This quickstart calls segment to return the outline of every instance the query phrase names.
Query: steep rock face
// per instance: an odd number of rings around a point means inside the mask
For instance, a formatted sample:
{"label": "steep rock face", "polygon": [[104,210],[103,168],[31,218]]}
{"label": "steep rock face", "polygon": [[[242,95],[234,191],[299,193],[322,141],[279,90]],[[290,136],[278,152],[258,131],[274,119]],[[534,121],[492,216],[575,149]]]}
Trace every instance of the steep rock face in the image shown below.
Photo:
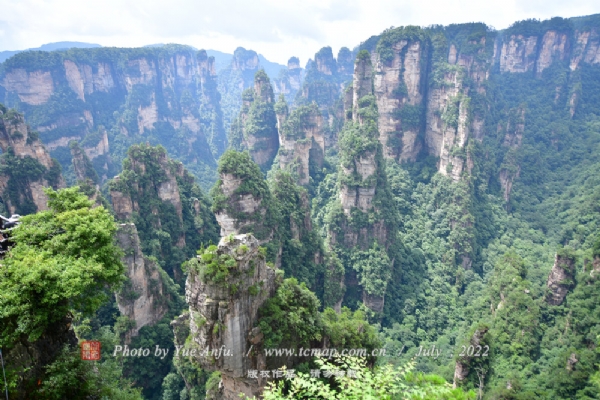
{"label": "steep rock face", "polygon": [[190,308],[189,320],[190,332],[194,347],[201,349],[225,349],[225,356],[202,355],[200,351],[194,358],[206,370],[220,370],[222,383],[221,398],[229,400],[238,399],[240,393],[250,396],[259,396],[264,383],[262,379],[251,379],[247,378],[249,369],[266,369],[266,361],[263,354],[247,355],[251,345],[259,344],[262,337],[259,331],[253,328],[258,320],[258,310],[268,298],[274,295],[276,288],[276,280],[275,271],[266,265],[266,261],[259,251],[259,242],[251,235],[237,235],[232,238],[223,237],[214,253],[215,258],[231,260],[226,278],[222,281],[217,281],[207,273],[200,260],[198,270],[192,270],[186,282],[186,299]]}
{"label": "steep rock face", "polygon": [[317,71],[325,75],[331,75],[336,72],[337,72],[337,68],[336,61],[333,56],[333,54],[330,47],[325,47],[315,55],[315,63]]}
{"label": "steep rock face", "polygon": [[111,171],[111,166],[113,165],[110,148],[107,130],[101,128],[96,132],[90,133],[85,139],[81,146],[86,155],[90,160],[100,179],[99,182],[105,182],[108,178]]}
{"label": "steep rock face", "polygon": [[[445,107],[446,116],[452,113],[455,114],[448,117],[456,121],[448,124],[442,122],[441,138],[442,139],[438,154],[440,158],[438,172],[451,177],[453,181],[459,181],[465,166],[466,157],[459,155],[459,152],[465,152],[465,147],[469,136],[468,121],[468,104],[462,96],[458,95],[452,96],[452,92],[441,93],[439,98],[432,97],[431,100],[439,107]],[[437,143],[432,141],[431,144],[437,147]],[[430,132],[434,132],[433,128]]]}
{"label": "steep rock face", "polygon": [[[480,39],[468,41],[464,46],[468,45],[469,53],[464,53],[451,44],[449,50],[446,46],[438,47],[434,46],[434,51],[441,52],[447,55],[448,62],[443,61],[437,64],[432,72],[433,83],[428,95],[427,103],[425,141],[429,154],[439,157],[438,172],[451,178],[455,181],[459,181],[464,174],[469,173],[472,166],[469,162],[470,157],[467,146],[470,137],[481,140],[483,135],[482,131],[483,121],[482,117],[472,111],[471,102],[473,95],[485,95],[485,88],[484,83],[488,79],[490,63],[482,60],[486,57],[486,37],[482,35]],[[465,85],[466,79],[471,83]]]}
{"label": "steep rock face", "polygon": [[274,108],[274,95],[270,80],[264,70],[260,70],[255,75],[253,89],[246,90],[243,95],[243,106],[238,117],[233,123],[230,138],[232,148],[239,150],[248,150],[255,161],[263,171],[269,170],[279,148],[279,139],[277,131],[277,120]]}
{"label": "steep rock face", "polygon": [[581,61],[591,64],[596,64],[600,63],[600,36],[597,29],[591,28],[593,29],[581,31],[577,30],[575,33],[575,42],[570,61],[570,69],[573,71],[577,69]]}
{"label": "steep rock face", "polygon": [[566,34],[553,31],[547,31],[542,38],[540,52],[537,59],[536,68],[536,73],[539,75],[547,68],[551,65],[554,60],[564,60],[568,54],[567,52],[569,44],[568,39]]}
{"label": "steep rock face", "polygon": [[[471,371],[470,364],[470,357],[466,356],[467,357],[462,357],[456,360],[455,365],[455,369],[453,381],[453,387],[455,388],[459,386],[468,376]],[[483,347],[484,343],[484,339],[489,329],[486,325],[481,327],[477,328],[471,337],[468,346],[473,346],[475,349],[478,346]]]}
{"label": "steep rock face", "polygon": [[334,57],[330,47],[325,47],[315,54],[315,61],[309,60],[306,67],[306,73],[301,90],[296,94],[295,105],[309,105],[315,102],[320,110],[324,120],[329,126],[329,134],[324,138],[327,148],[337,146],[337,134],[341,129],[345,119],[342,102],[338,99],[348,84],[352,82],[353,76],[352,62],[348,63],[348,58],[352,59],[352,53],[346,48],[341,48],[338,56],[341,60],[341,65]]}
{"label": "steep rock face", "polygon": [[23,68],[17,68],[6,73],[2,81],[2,85],[8,92],[12,92],[16,94],[21,102],[31,105],[40,105],[46,103],[50,98],[54,91],[54,81],[49,71],[28,71]]}
{"label": "steep rock face", "polygon": [[[345,214],[349,216],[353,208],[357,208],[364,212],[371,210],[373,206],[372,204],[376,189],[375,185],[369,185],[364,187],[358,186],[343,185],[340,190],[340,200]],[[353,176],[355,173],[362,182],[366,182],[370,178],[374,178],[377,171],[377,167],[375,159],[375,152],[368,152],[356,158],[349,167],[343,167],[342,171],[345,176]],[[369,180],[374,181],[374,179]]]}
{"label": "steep rock face", "polygon": [[[135,150],[130,154],[130,169],[139,174],[144,174],[148,172],[147,167],[152,168],[161,172],[163,176],[156,180],[151,187],[144,188],[140,188],[137,182],[133,183],[136,187],[134,189],[139,192],[134,194],[144,197],[143,189],[154,189],[154,195],[162,201],[170,203],[174,208],[178,217],[182,219],[182,207],[178,184],[176,177],[183,177],[184,172],[181,164],[172,164],[167,157],[166,152],[159,151],[156,158],[150,159],[143,156],[143,152],[145,149],[141,146],[139,156]],[[132,206],[120,204],[122,202],[112,203],[115,213],[120,220],[128,220],[132,215],[132,211],[139,211],[139,205],[137,200],[134,196],[130,196]],[[111,190],[111,197],[119,199],[128,191],[119,191],[119,184],[122,182],[120,177],[114,178],[118,183],[113,186],[115,190]],[[156,163],[155,165],[147,166],[148,162]],[[185,239],[183,236],[180,240],[185,245]]]}
{"label": "steep rock face", "polygon": [[379,140],[383,147],[385,157],[401,161],[415,161],[423,148],[429,155],[439,158],[438,171],[458,182],[466,169],[471,169],[466,150],[469,136],[482,141],[484,120],[481,110],[475,113],[470,105],[472,95],[485,96],[485,83],[488,78],[491,59],[486,46],[487,40],[485,29],[476,34],[471,31],[468,39],[455,31],[449,33],[443,40],[425,29],[407,27],[387,30],[381,36],[371,58],[374,65],[374,90],[379,114],[378,125],[380,135]]}
{"label": "steep rock face", "polygon": [[336,62],[337,62],[337,68],[338,74],[343,75],[353,75],[354,69],[354,62],[355,54],[346,47],[343,47],[339,50]]}
{"label": "steep rock face", "polygon": [[[378,175],[385,174],[382,165],[377,159],[377,154],[382,150],[379,146],[379,133],[376,127],[371,126],[374,116],[377,112],[376,104],[371,103],[374,99],[372,93],[372,77],[370,67],[371,63],[370,56],[366,51],[362,51],[358,54],[355,66],[355,76],[353,88],[353,122],[355,130],[349,128],[345,138],[340,138],[340,146],[342,162],[340,166],[340,185],[339,198],[345,215],[350,216],[353,208],[357,208],[361,211],[367,213],[374,209],[373,200],[378,187]],[[348,245],[355,246],[358,242],[357,234],[351,234],[347,232],[344,240]],[[366,138],[367,142],[355,149],[356,143],[352,139],[356,134]],[[385,233],[382,237],[376,237],[385,243]],[[376,133],[378,137],[373,137]]]}
{"label": "steep rock face", "polygon": [[[424,142],[426,154],[439,158],[438,171],[456,181],[468,175],[474,163],[467,146],[471,139],[482,141],[485,134],[485,120],[489,115],[487,83],[491,75],[533,72],[538,79],[552,64],[569,65],[571,70],[576,70],[581,63],[596,63],[600,61],[597,56],[600,42],[597,28],[585,26],[587,22],[558,19],[541,22],[521,22],[504,31],[494,32],[481,24],[459,26],[439,32],[411,27],[396,28],[385,31],[374,41],[365,42],[361,48],[371,50],[374,73],[374,93],[377,99],[379,118],[380,141],[384,147],[384,156],[401,161],[416,160]],[[572,90],[567,100],[571,115],[575,114],[581,93],[576,90]],[[503,171],[502,178],[509,186],[516,175]],[[347,112],[348,96],[344,96],[344,108]]]}
{"label": "steep rock face", "polygon": [[367,52],[360,52],[355,66],[355,72],[353,76],[353,82],[352,86],[353,90],[352,103],[353,104],[352,111],[352,118],[355,122],[359,120],[358,109],[359,111],[359,100],[365,96],[373,93],[373,69],[371,61],[371,55]]}
{"label": "steep rock face", "polygon": [[273,80],[273,90],[275,95],[282,94],[290,101],[292,102],[301,86],[303,78],[303,70],[300,66],[300,60],[296,57],[291,57],[288,61],[287,70],[282,70],[279,77]]}
{"label": "steep rock face", "polygon": [[0,104],[0,147],[3,153],[0,162],[6,170],[0,177],[0,193],[8,213],[28,214],[47,209],[47,198],[42,188],[51,186],[56,189],[66,186],[60,172],[60,166],[49,154],[35,132],[25,123],[22,115],[17,113],[13,110],[8,110]]}
{"label": "steep rock face", "polygon": [[222,97],[221,101],[221,105],[223,109],[223,120],[225,131],[229,132],[234,121],[239,114],[242,104],[240,99],[244,90],[252,88],[254,84],[254,77],[259,68],[259,61],[257,53],[252,50],[247,50],[239,46],[234,52],[232,61],[230,66],[219,72],[218,77],[218,90]]}
{"label": "steep rock face", "polygon": [[288,68],[290,87],[297,92],[300,88],[302,81],[302,77],[303,69],[301,68],[299,59],[295,57],[291,57],[288,61]]}
{"label": "steep rock face", "polygon": [[259,61],[257,53],[251,50],[245,53],[237,50],[243,48],[239,48],[234,52],[234,56],[232,62],[232,69],[241,71],[252,70],[257,70],[259,65]]}
{"label": "steep rock face", "polygon": [[[516,157],[516,153],[521,146],[525,129],[525,110],[521,108],[511,112],[504,128],[505,132],[503,146],[508,147],[508,151],[504,158],[503,164],[499,173],[499,178],[504,194],[504,199],[508,204],[514,180],[519,178],[520,172],[520,167]],[[500,132],[503,127],[499,127]]]}
{"label": "steep rock face", "polygon": [[42,143],[25,123],[21,115],[13,114],[11,117],[10,110],[7,114],[2,113],[2,134],[0,137],[0,148],[6,153],[10,147],[14,151],[15,155],[22,157],[30,157],[35,159],[46,168],[51,168],[54,164],[49,154]]}
{"label": "steep rock face", "polygon": [[[373,207],[372,203],[376,188],[376,180],[377,166],[375,158],[377,150],[377,146],[372,145],[357,154],[347,163],[341,166],[342,175],[349,178],[352,177],[363,183],[358,185],[342,184],[340,188],[340,199],[344,213],[348,216],[350,215],[352,208],[357,208],[364,212],[368,212]],[[373,80],[370,56],[367,51],[361,51],[358,55],[355,65],[355,70],[353,86],[352,121],[357,124],[364,125],[365,121],[364,117],[373,117],[369,114],[365,114],[366,106],[359,101],[366,96],[372,95]],[[363,184],[367,182],[371,184]]]}
{"label": "steep rock face", "polygon": [[105,155],[109,154],[110,149],[109,144],[108,135],[105,129],[100,132],[100,137],[98,142],[94,145],[89,144],[86,146],[84,148],[86,155],[92,160]]}
{"label": "steep rock face", "polygon": [[168,294],[164,286],[163,277],[158,270],[162,269],[153,261],[143,256],[140,241],[136,227],[133,223],[120,224],[117,234],[117,242],[124,252],[123,262],[127,269],[126,274],[129,279],[125,286],[117,296],[117,302],[120,313],[135,321],[135,327],[125,334],[127,339],[136,336],[141,328],[147,325],[153,325],[161,319],[168,310],[167,304]]}
{"label": "steep rock face", "polygon": [[583,32],[576,30],[573,36],[574,45],[571,49],[571,38],[566,33],[554,30],[547,30],[538,36],[531,36],[519,34],[513,34],[496,44],[499,49],[498,60],[501,72],[521,73],[534,70],[538,76],[554,62],[559,61],[569,60],[570,69],[573,71],[577,69],[581,61],[592,64],[600,62],[598,55],[598,36],[594,28]]}
{"label": "steep rock face", "polygon": [[501,44],[499,59],[500,68],[501,72],[521,73],[533,70],[536,60],[536,54],[538,38],[535,36],[511,35],[508,39]]}
{"label": "steep rock face", "polygon": [[88,156],[81,148],[77,142],[72,142],[70,145],[74,173],[77,181],[80,182],[84,182],[89,181],[98,188],[99,177],[94,169]]}
{"label": "steep rock face", "polygon": [[164,148],[145,145],[136,145],[129,148],[128,157],[124,163],[123,172],[108,184],[114,210],[118,220],[134,222],[140,231],[140,236],[145,254],[164,260],[164,269],[177,278],[180,264],[185,260],[185,254],[192,254],[200,247],[200,243],[206,243],[217,238],[217,225],[208,203],[193,178],[180,162],[169,159]]}
{"label": "steep rock face", "polygon": [[555,262],[548,278],[547,285],[550,291],[547,298],[547,302],[551,305],[560,305],[573,285],[573,281],[575,270],[575,261],[572,256],[565,254],[559,254],[557,253],[555,257]]}
{"label": "steep rock face", "polygon": [[[267,210],[260,209],[262,199],[257,199],[251,194],[241,194],[236,196],[236,192],[240,187],[242,183],[241,179],[232,174],[225,173],[220,175],[220,179],[221,183],[220,188],[225,196],[233,200],[232,208],[241,213],[246,214],[253,214],[258,211],[263,217]],[[225,212],[217,212],[216,218],[221,228],[221,236],[226,236],[237,233],[245,227],[252,225],[252,221],[248,219],[237,219]]]}
{"label": "steep rock face", "polygon": [[378,123],[380,134],[380,140],[384,149],[384,156],[402,161],[415,160],[421,148],[421,144],[418,140],[424,89],[423,84],[426,73],[423,68],[427,47],[421,40],[400,39],[391,45],[391,56],[387,53],[383,59],[381,54],[375,53],[375,67],[374,92],[376,96],[379,115]]}
{"label": "steep rock face", "polygon": [[[64,154],[63,149],[71,139],[81,141],[84,148],[88,138],[97,145],[96,132],[117,128],[130,143],[140,141],[142,135],[154,135],[174,154],[187,163],[215,166],[214,156],[220,155],[225,148],[226,140],[217,90],[213,58],[208,58],[205,51],[198,52],[186,46],[169,45],[164,47],[147,49],[74,49],[69,52],[37,52],[21,53],[5,62],[5,71],[0,81],[5,93],[5,100],[22,108],[31,118],[30,122],[55,154]],[[110,168],[110,158],[93,164],[100,167],[107,163],[107,168],[99,173],[104,176]],[[99,152],[106,154],[110,151],[107,135]],[[65,168],[71,161],[60,156],[59,161]],[[184,135],[188,141],[178,141],[175,137]],[[109,140],[121,139],[117,135]],[[43,55],[45,62],[38,61]]]}
{"label": "steep rock face", "polygon": [[278,155],[280,168],[293,170],[298,179],[298,185],[308,185],[310,176],[310,164],[321,168],[323,163],[325,148],[324,136],[322,130],[324,122],[320,112],[316,104],[308,106],[301,106],[293,110],[289,116],[287,115],[288,109],[284,99],[280,98],[276,106],[280,147]]}
{"label": "steep rock face", "polygon": [[[361,294],[361,298],[353,298],[353,301],[362,300],[363,304],[375,312],[383,311],[387,281],[394,261],[387,255],[387,250],[395,239],[392,227],[396,218],[391,205],[387,203],[390,198],[383,158],[382,144],[378,141],[380,136],[377,126],[378,117],[376,99],[372,91],[372,76],[370,72],[371,56],[366,50],[361,50],[356,57],[353,89],[352,120],[347,122],[340,134],[339,149],[340,162],[338,180],[338,191],[335,201],[339,203],[333,207],[329,217],[328,238],[333,251],[341,258],[352,259],[353,263],[348,263],[341,268],[335,268],[335,262],[327,268],[333,267],[331,278],[339,275],[336,269],[344,271],[345,277],[337,293],[344,297],[344,287],[349,289],[345,293]],[[375,274],[385,283],[381,285],[373,284]],[[339,305],[339,299],[330,299],[330,303]]]}
{"label": "steep rock face", "polygon": [[227,236],[233,234],[252,232],[257,238],[263,242],[270,240],[275,227],[273,220],[276,216],[270,191],[257,164],[253,162],[248,153],[240,153],[233,151],[227,151],[220,160],[219,167],[219,179],[212,190],[213,202],[213,209],[221,229],[221,236]]}

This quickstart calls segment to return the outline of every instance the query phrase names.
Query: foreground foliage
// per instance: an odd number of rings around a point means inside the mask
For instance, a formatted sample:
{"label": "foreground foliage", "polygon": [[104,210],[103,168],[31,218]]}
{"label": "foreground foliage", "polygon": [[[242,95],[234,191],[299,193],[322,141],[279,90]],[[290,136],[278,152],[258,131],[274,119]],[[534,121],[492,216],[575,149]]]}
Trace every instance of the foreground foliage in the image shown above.
{"label": "foreground foliage", "polygon": [[[402,367],[393,368],[390,364],[372,369],[367,368],[365,361],[359,358],[344,357],[330,361],[317,358],[316,362],[324,376],[332,374],[330,379],[320,379],[301,372],[297,373],[295,377],[286,381],[269,382],[263,394],[265,400],[303,399],[374,400],[427,400],[431,399],[460,400],[466,400],[475,399],[475,393],[471,391],[466,393],[460,389],[454,389],[441,377],[413,372],[414,363],[409,363]],[[351,371],[355,372],[355,377],[344,374],[334,374],[338,371]]]}
{"label": "foreground foliage", "polygon": [[37,340],[48,325],[61,319],[73,312],[78,312],[88,315],[94,313],[107,298],[104,289],[107,285],[115,287],[122,282],[124,269],[120,259],[121,251],[114,243],[113,236],[117,228],[113,218],[104,207],[92,208],[92,202],[75,187],[58,191],[47,190],[49,210],[23,217],[20,225],[12,232],[12,239],[16,244],[0,266],[0,343],[5,347],[24,334],[31,342]]}
{"label": "foreground foliage", "polygon": [[81,360],[74,333],[70,328],[73,317],[81,318],[93,315],[107,299],[109,291],[117,289],[123,278],[122,251],[114,244],[115,222],[111,214],[102,206],[93,208],[90,200],[76,187],[57,191],[47,189],[49,210],[23,217],[20,224],[11,233],[15,245],[1,262],[0,271],[0,341],[6,365],[8,386],[12,398],[32,398],[53,399],[76,398],[119,399],[127,400],[142,399],[139,390],[131,388],[131,384],[122,378],[120,365],[114,359],[103,362],[93,362]]}

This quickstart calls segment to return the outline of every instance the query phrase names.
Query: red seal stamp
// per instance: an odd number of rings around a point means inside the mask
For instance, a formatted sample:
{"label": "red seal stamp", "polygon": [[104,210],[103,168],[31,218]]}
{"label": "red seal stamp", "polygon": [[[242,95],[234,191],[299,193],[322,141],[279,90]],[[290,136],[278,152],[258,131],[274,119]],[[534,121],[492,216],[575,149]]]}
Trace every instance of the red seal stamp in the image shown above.
{"label": "red seal stamp", "polygon": [[81,344],[81,360],[100,360],[101,356],[101,343],[98,341],[83,341]]}

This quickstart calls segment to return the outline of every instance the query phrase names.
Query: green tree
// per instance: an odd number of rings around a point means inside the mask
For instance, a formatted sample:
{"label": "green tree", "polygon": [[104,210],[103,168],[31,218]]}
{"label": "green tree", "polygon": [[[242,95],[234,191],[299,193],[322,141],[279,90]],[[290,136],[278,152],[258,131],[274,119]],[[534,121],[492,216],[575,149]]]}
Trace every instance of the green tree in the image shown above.
{"label": "green tree", "polygon": [[108,286],[115,288],[122,282],[124,268],[121,262],[121,250],[115,245],[113,237],[116,230],[116,224],[111,214],[103,207],[92,208],[92,202],[75,187],[58,191],[47,189],[49,210],[23,217],[19,226],[12,231],[12,239],[15,245],[4,259],[0,271],[0,345],[10,347],[21,334],[33,341],[39,338],[49,324],[57,321],[74,312],[92,315],[107,298],[104,288]]}
{"label": "green tree", "polygon": [[15,244],[2,261],[0,269],[0,345],[3,349],[7,368],[11,398],[38,398],[49,399],[80,398],[141,399],[140,393],[122,378],[121,369],[114,359],[96,363],[82,360],[74,344],[75,336],[70,327],[74,315],[81,317],[92,316],[108,298],[107,293],[116,290],[123,279],[124,268],[121,262],[122,251],[114,244],[114,234],[117,227],[112,215],[102,206],[97,207],[76,187],[57,191],[46,189],[49,210],[22,217],[21,222],[12,232],[12,240]]}
{"label": "green tree", "polygon": [[[466,393],[460,389],[454,389],[440,377],[433,375],[426,375],[419,373],[413,373],[414,363],[410,363],[405,366],[395,368],[390,365],[368,369],[365,361],[358,358],[342,357],[332,361],[316,360],[323,376],[332,376],[328,379],[320,379],[301,372],[287,382],[281,381],[277,383],[269,382],[263,394],[265,400],[305,399],[372,400],[409,400],[416,399],[427,400],[431,399],[460,400],[475,399],[475,393],[471,391]],[[353,371],[356,376],[348,376],[347,371]],[[344,371],[344,374],[334,374],[338,371]]]}

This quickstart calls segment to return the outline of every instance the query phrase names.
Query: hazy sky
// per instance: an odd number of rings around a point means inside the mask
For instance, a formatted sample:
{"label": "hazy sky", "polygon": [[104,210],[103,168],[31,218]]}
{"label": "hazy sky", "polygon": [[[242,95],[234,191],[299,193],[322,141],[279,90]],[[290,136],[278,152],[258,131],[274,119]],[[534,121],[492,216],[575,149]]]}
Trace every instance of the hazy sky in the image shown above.
{"label": "hazy sky", "polygon": [[568,17],[600,13],[600,0],[508,0],[500,1],[478,0],[282,0],[219,0],[205,1],[183,0],[102,0],[98,1],[40,0],[0,0],[0,50],[12,50],[36,47],[49,42],[64,41],[83,41],[109,46],[133,47],[156,43],[179,43],[231,53],[238,46],[255,50],[271,60],[285,64],[290,56],[300,56],[302,66],[323,46],[332,46],[335,55],[342,45],[350,48],[392,26],[483,22],[498,29],[506,28],[515,21],[530,18],[546,19],[555,16]]}

